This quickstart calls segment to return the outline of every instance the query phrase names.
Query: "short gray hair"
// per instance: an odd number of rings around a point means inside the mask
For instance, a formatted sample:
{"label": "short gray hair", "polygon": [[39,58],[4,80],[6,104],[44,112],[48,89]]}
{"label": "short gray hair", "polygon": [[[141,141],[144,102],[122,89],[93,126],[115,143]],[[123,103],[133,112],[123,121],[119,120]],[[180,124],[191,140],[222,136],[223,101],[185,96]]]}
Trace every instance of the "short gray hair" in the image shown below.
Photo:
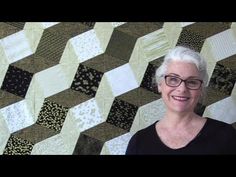
{"label": "short gray hair", "polygon": [[173,61],[182,61],[195,64],[200,74],[200,76],[203,81],[203,86],[205,87],[207,86],[208,78],[207,68],[207,64],[204,58],[197,52],[189,48],[181,46],[176,46],[176,47],[169,51],[169,52],[164,58],[164,60],[160,67],[157,68],[155,75],[157,84],[161,84],[160,83],[167,71],[167,67],[170,62]]}

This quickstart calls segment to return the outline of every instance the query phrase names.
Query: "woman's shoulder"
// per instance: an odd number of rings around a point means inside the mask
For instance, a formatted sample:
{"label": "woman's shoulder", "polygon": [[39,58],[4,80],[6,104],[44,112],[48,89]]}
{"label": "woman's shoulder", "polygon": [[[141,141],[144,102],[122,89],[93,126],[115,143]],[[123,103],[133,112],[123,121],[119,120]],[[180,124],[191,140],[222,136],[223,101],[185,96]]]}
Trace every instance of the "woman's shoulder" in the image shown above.
{"label": "woman's shoulder", "polygon": [[222,132],[221,131],[225,133],[227,132],[231,133],[236,134],[236,129],[230,124],[223,121],[218,120],[211,118],[207,117],[207,124],[208,130],[217,130],[218,132]]}
{"label": "woman's shoulder", "polygon": [[145,149],[151,144],[152,144],[155,139],[156,138],[151,138],[155,136],[155,123],[152,124],[146,127],[139,130],[135,133],[134,133],[129,142],[128,145],[126,152],[127,155],[132,154],[139,154],[139,150],[141,149]]}
{"label": "woman's shoulder", "polygon": [[232,128],[234,127],[230,124],[220,120],[215,119],[208,117],[206,117],[207,121],[207,123],[213,126],[224,127],[232,127]]}
{"label": "woman's shoulder", "polygon": [[159,122],[157,121],[153,123],[152,124],[147,126],[147,127],[141,129],[136,132],[135,135],[140,137],[141,136],[148,136],[153,135],[153,134],[155,131],[155,126],[156,122]]}

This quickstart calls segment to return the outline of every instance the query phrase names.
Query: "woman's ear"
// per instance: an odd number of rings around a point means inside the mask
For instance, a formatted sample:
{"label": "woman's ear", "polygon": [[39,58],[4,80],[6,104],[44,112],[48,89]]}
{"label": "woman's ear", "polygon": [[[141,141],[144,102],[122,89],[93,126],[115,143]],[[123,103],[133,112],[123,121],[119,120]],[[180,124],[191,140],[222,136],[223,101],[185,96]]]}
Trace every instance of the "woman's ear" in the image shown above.
{"label": "woman's ear", "polygon": [[200,92],[198,103],[204,104],[205,100],[205,98],[206,90],[204,89],[202,89],[201,94]]}
{"label": "woman's ear", "polygon": [[158,91],[160,94],[162,90],[161,86],[161,83],[159,83],[158,85],[157,83]]}

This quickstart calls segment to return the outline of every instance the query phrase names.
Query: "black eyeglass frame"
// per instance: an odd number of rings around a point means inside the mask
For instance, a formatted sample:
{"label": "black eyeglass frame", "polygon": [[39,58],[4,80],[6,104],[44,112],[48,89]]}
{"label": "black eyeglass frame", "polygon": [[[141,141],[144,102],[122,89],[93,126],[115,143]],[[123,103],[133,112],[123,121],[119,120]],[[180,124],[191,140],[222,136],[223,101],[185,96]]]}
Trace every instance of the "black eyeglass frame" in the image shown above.
{"label": "black eyeglass frame", "polygon": [[[185,79],[185,80],[180,78],[180,77],[175,76],[171,75],[165,75],[164,77],[166,85],[170,87],[179,87],[183,81],[185,84],[185,87],[191,90],[197,90],[201,88],[203,81],[199,79]],[[170,85],[167,83],[167,79],[166,78],[168,77],[172,77],[176,78],[180,80],[180,83],[177,85],[176,86]],[[198,88],[194,88],[194,89],[188,86],[189,85],[185,83],[188,81],[190,80],[193,80],[200,81],[201,85],[200,83]]]}

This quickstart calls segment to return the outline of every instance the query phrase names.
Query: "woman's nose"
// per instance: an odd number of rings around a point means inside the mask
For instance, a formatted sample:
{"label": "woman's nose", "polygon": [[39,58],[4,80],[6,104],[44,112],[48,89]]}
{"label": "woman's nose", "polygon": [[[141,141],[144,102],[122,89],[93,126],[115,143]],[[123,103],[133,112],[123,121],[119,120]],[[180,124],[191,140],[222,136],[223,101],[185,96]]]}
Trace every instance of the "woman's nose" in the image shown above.
{"label": "woman's nose", "polygon": [[177,88],[177,90],[184,91],[188,89],[186,86],[186,84],[183,80]]}

